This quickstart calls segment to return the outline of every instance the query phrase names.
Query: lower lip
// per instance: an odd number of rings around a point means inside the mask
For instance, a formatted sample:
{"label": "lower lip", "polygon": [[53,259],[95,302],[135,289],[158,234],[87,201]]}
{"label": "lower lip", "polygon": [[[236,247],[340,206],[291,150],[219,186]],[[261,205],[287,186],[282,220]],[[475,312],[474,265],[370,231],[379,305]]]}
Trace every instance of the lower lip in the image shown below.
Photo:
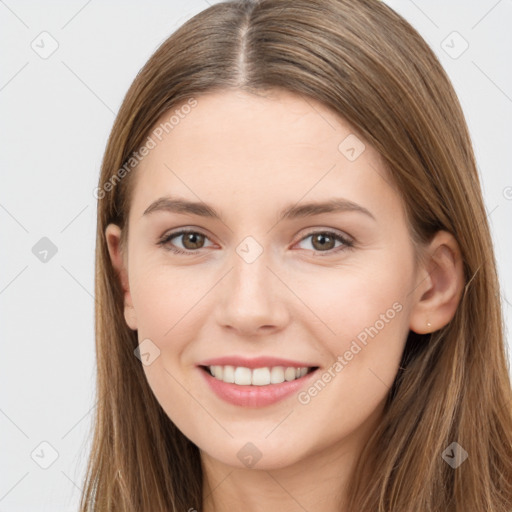
{"label": "lower lip", "polygon": [[200,368],[200,371],[203,375],[207,383],[216,395],[225,401],[237,406],[248,407],[264,407],[275,403],[286,398],[295,393],[310,380],[311,376],[317,371],[315,370],[298,379],[277,384],[272,384],[261,386],[247,385],[243,386],[230,383],[226,383],[213,377],[208,371]]}

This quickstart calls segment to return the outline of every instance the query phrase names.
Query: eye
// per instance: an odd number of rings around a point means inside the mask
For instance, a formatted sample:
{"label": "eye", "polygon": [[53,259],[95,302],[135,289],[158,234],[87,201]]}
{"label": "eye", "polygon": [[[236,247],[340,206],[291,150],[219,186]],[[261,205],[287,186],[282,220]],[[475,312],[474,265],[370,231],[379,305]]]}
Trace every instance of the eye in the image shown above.
{"label": "eye", "polygon": [[[157,243],[174,253],[188,255],[195,255],[201,249],[205,247],[205,242],[209,238],[200,232],[189,229],[183,229],[176,232],[172,232],[164,235]],[[329,255],[354,247],[354,242],[347,237],[336,232],[327,230],[321,231],[314,231],[303,237],[299,243],[303,242],[311,237],[311,246],[316,253],[328,253],[325,255]],[[182,247],[176,246],[172,240],[181,238]],[[325,254],[317,254],[323,256]],[[338,241],[338,246],[335,245]]]}
{"label": "eye", "polygon": [[[317,231],[309,233],[308,235],[301,239],[300,244],[309,238],[311,238],[311,245],[316,253],[326,253],[328,255],[354,247],[354,242],[345,236],[333,231],[323,230],[325,231]],[[336,247],[336,242],[341,243]],[[324,254],[320,254],[318,255],[324,256]]]}
{"label": "eye", "polygon": [[[197,231],[187,229],[183,229],[176,232],[165,234],[158,242],[158,244],[175,253],[180,254],[195,255],[196,251],[204,247],[205,240],[208,240],[207,236]],[[182,240],[182,248],[178,247],[170,242],[176,238]]]}

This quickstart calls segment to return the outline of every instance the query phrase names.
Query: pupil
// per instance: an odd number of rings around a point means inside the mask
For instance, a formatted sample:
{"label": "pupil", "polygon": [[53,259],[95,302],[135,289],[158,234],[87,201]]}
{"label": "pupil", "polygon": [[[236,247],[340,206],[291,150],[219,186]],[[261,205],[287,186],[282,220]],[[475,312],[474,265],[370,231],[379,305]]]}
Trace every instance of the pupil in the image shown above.
{"label": "pupil", "polygon": [[[329,246],[329,241],[332,243],[334,239],[328,235],[322,234],[317,234],[313,239],[313,245],[315,245],[315,241],[320,241],[319,249],[320,248],[324,248],[324,250],[328,244]],[[327,249],[332,248],[330,245]],[[327,239],[327,245],[325,242]]]}
{"label": "pupil", "polygon": [[[185,241],[184,245],[189,249],[193,249],[200,248],[195,246],[196,245],[200,245],[202,235],[201,235],[197,233],[188,233],[185,237]],[[192,247],[187,247],[187,246],[188,241],[189,242],[194,246]],[[195,238],[199,238],[199,241],[196,240],[194,241]]]}

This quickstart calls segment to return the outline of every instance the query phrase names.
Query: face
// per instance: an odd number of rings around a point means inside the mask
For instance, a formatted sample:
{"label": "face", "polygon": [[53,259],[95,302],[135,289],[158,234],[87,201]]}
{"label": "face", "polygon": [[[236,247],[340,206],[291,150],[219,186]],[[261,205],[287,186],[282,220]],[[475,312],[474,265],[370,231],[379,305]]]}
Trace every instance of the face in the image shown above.
{"label": "face", "polygon": [[[318,102],[278,90],[261,97],[233,91],[212,93],[197,97],[197,105],[158,140],[136,171],[129,220],[129,234],[123,262],[125,275],[125,318],[130,327],[137,330],[148,383],[168,416],[209,458],[237,467],[278,468],[288,466],[323,453],[343,453],[360,447],[379,421],[388,390],[395,378],[409,329],[418,277],[401,197],[392,184],[380,155],[345,121]],[[173,201],[198,203],[200,208],[184,207]],[[115,226],[110,226],[106,237],[116,238]]]}

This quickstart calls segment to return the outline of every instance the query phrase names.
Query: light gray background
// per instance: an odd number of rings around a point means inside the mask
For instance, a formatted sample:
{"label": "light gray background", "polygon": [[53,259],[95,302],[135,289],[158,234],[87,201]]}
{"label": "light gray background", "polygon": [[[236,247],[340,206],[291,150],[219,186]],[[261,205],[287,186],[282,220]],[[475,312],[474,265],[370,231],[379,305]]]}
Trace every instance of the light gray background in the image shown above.
{"label": "light gray background", "polygon": [[[93,194],[106,141],[116,113],[128,87],[151,53],[184,21],[208,6],[207,0],[132,2],[90,0],[51,2],[0,0],[1,73],[0,78],[1,135],[0,168],[1,176],[0,199],[1,244],[0,263],[1,358],[0,419],[1,434],[0,512],[59,511],[76,510],[90,442],[89,432],[94,405],[95,365],[93,330],[93,285],[95,229],[95,201]],[[475,148],[499,266],[508,332],[511,326],[512,285],[510,219],[512,215],[511,131],[512,121],[512,0],[446,1],[387,0],[389,4],[416,27],[439,56],[455,86],[467,118]],[[42,263],[31,250],[42,237],[48,237],[59,251]],[[59,44],[57,50],[45,60],[36,53],[51,50],[52,38]],[[465,40],[469,46],[459,57]]]}

